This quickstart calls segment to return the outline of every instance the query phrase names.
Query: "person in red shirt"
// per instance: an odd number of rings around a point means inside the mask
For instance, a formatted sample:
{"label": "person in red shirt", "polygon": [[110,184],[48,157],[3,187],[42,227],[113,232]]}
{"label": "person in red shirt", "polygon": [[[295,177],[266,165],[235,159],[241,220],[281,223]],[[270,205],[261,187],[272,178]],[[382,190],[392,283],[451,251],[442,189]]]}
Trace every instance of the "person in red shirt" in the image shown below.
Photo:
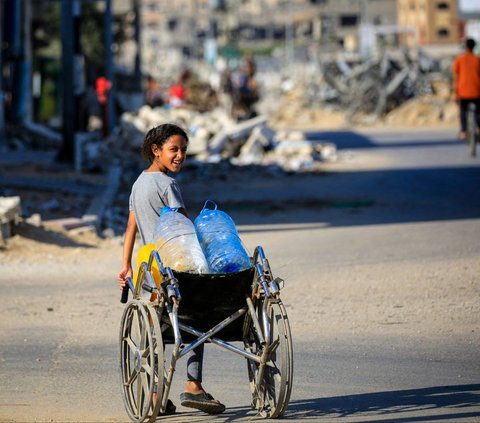
{"label": "person in red shirt", "polygon": [[473,53],[476,43],[473,39],[469,38],[465,40],[465,52],[457,57],[454,61],[452,68],[454,79],[454,93],[456,101],[459,105],[460,115],[460,122],[461,130],[458,138],[462,140],[466,139],[466,131],[467,111],[470,103],[474,103],[476,107],[476,125],[480,127],[480,58]]}
{"label": "person in red shirt", "polygon": [[190,77],[190,72],[187,70],[183,70],[179,76],[176,83],[170,87],[169,92],[169,105],[175,108],[185,106],[187,94],[186,89],[186,85]]}
{"label": "person in red shirt", "polygon": [[98,101],[100,105],[101,112],[102,126],[102,137],[105,138],[109,135],[108,118],[108,104],[107,104],[109,92],[111,90],[112,86],[111,82],[104,76],[101,76],[97,78],[95,87]]}

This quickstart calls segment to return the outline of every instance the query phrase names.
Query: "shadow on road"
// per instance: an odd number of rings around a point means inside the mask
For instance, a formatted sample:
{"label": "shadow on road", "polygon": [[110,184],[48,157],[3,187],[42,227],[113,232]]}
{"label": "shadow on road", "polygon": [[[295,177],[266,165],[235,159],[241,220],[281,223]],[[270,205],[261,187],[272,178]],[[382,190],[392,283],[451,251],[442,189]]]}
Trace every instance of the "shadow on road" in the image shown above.
{"label": "shadow on road", "polygon": [[[340,421],[344,418],[359,423],[374,421],[387,423],[440,421],[445,420],[457,421],[461,419],[474,419],[480,416],[480,384],[468,385],[447,386],[354,395],[291,401],[285,414],[281,420],[302,421]],[[188,421],[197,422],[217,421],[222,422],[261,420],[250,407],[228,407],[224,414],[213,416],[196,411],[188,412],[182,412],[169,416],[160,416],[161,420],[172,422]]]}
{"label": "shadow on road", "polygon": [[[480,185],[480,160],[468,156],[465,145],[456,140],[453,131],[437,131],[383,132],[362,133],[353,131],[311,132],[306,134],[309,140],[327,141],[336,145],[337,149],[357,151],[352,162],[347,161],[338,167],[326,164],[321,171],[291,172],[273,171],[264,166],[226,166],[222,177],[211,177],[209,171],[196,174],[194,187],[190,188],[187,181],[185,187],[189,201],[188,207],[194,216],[197,210],[201,210],[205,199],[212,199],[241,225],[284,224],[322,224],[326,226],[348,226],[470,219],[480,218],[480,197],[477,190]],[[367,156],[362,156],[361,149],[370,151]],[[197,188],[203,186],[209,187],[201,191]]]}
{"label": "shadow on road", "polygon": [[301,179],[284,177],[270,180],[268,189],[256,187],[256,181],[245,179],[239,183],[251,185],[252,191],[239,193],[231,200],[217,201],[220,209],[224,210],[232,216],[237,224],[252,225],[269,223],[280,224],[317,224],[322,223],[326,226],[349,226],[450,220],[480,218],[480,197],[477,190],[480,185],[480,166],[448,167],[368,170],[322,175],[310,175]]}
{"label": "shadow on road", "polygon": [[[441,146],[458,145],[459,141],[453,138],[450,132],[448,131],[436,132],[433,138],[427,134],[419,132],[415,133],[409,132],[408,134],[402,133],[393,133],[390,131],[380,132],[376,134],[364,134],[352,131],[339,131],[309,132],[306,133],[306,138],[310,140],[319,141],[325,140],[334,143],[339,150],[346,149],[352,149],[385,148],[430,147]],[[396,138],[395,141],[379,142],[374,139],[378,137],[383,138]],[[406,135],[409,139],[404,139]]]}
{"label": "shadow on road", "polygon": [[[448,420],[456,421],[460,419],[480,417],[480,384],[467,385],[445,386],[406,390],[381,392],[326,398],[322,398],[294,401],[290,404],[284,419],[292,420],[299,419],[306,420],[339,419],[343,417],[358,418],[357,422],[365,422],[375,420],[375,422],[422,422]],[[382,415],[386,419],[379,419]]]}
{"label": "shadow on road", "polygon": [[41,243],[56,245],[66,248],[68,247],[73,248],[83,247],[84,248],[95,248],[95,246],[84,242],[75,241],[70,237],[67,236],[63,233],[43,227],[38,227],[25,223],[21,223],[16,229],[15,233],[23,237],[24,238],[43,242]]}

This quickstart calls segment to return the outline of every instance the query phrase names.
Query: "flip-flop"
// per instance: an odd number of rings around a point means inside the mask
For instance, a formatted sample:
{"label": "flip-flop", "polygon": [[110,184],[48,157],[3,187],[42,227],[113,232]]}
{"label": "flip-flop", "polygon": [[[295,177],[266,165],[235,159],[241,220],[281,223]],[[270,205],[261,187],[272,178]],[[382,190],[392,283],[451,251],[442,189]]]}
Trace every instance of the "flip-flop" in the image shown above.
{"label": "flip-flop", "polygon": [[219,414],[225,411],[225,405],[215,401],[211,395],[207,393],[193,394],[185,392],[180,395],[181,405],[185,407],[194,408],[209,414]]}

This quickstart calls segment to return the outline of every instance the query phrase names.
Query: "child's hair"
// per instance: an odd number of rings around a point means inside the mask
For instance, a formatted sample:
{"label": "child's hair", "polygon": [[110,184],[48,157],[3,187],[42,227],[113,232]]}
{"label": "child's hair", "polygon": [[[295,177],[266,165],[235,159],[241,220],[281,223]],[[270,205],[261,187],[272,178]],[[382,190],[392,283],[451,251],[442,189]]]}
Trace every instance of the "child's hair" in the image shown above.
{"label": "child's hair", "polygon": [[174,124],[166,123],[153,128],[148,131],[144,139],[142,147],[142,153],[145,159],[152,163],[153,163],[155,157],[152,151],[152,145],[156,144],[158,148],[161,148],[166,141],[172,136],[177,135],[183,136],[188,144],[189,139],[186,132],[180,127]]}

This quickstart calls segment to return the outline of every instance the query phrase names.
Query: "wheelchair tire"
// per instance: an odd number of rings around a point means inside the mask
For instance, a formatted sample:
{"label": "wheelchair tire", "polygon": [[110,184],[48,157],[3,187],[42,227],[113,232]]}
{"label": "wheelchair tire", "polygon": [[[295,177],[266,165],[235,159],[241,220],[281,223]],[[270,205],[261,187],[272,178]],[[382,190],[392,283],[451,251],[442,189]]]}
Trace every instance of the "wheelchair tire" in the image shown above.
{"label": "wheelchair tire", "polygon": [[[160,409],[164,385],[164,370],[163,343],[158,316],[154,309],[146,302],[140,299],[131,300],[126,306],[121,321],[119,338],[120,344],[120,374],[124,405],[128,415],[133,422],[155,421]],[[155,405],[153,402],[156,393]]]}
{"label": "wheelchair tire", "polygon": [[[277,418],[283,415],[288,405],[291,393],[293,376],[293,349],[289,323],[284,304],[279,300],[257,299],[256,312],[261,327],[265,323],[261,313],[263,301],[268,301],[267,318],[270,325],[270,339],[266,340],[272,349],[269,354],[267,362],[262,376],[260,376],[260,365],[256,361],[247,360],[248,373],[252,398],[252,407],[258,411],[260,416],[264,418]],[[246,328],[244,342],[246,350],[260,357],[264,349],[251,319]]]}

